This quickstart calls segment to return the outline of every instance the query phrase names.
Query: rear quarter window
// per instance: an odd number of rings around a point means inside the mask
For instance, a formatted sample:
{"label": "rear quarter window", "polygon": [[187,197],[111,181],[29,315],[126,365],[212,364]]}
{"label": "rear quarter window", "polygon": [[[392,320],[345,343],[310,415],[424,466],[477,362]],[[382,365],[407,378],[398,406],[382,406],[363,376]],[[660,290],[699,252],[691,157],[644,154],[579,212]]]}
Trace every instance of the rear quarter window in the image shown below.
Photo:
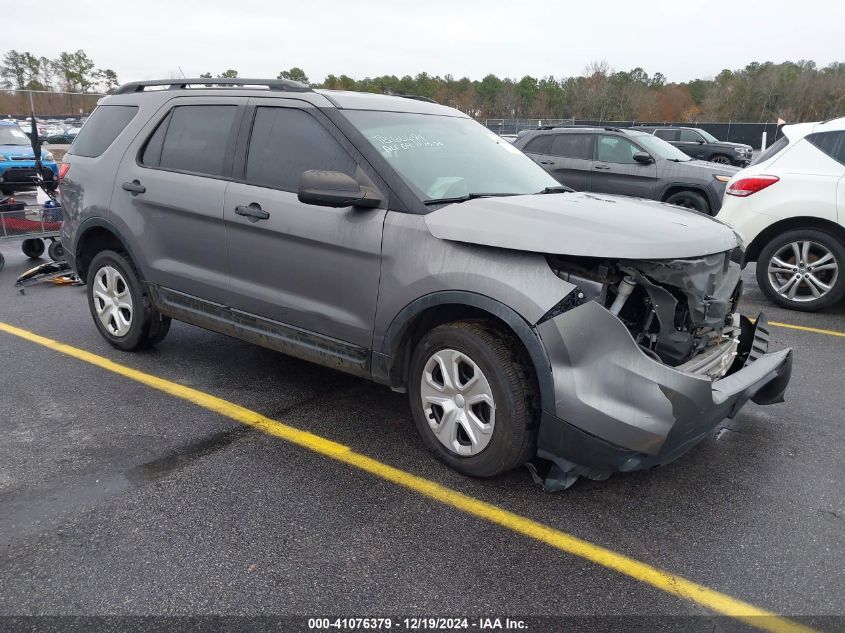
{"label": "rear quarter window", "polygon": [[75,155],[87,157],[97,157],[105,152],[136,115],[138,111],[138,106],[112,106],[104,105],[96,108],[77,135],[68,153]]}
{"label": "rear quarter window", "polygon": [[845,165],[845,131],[832,131],[830,132],[823,132],[810,134],[806,137],[808,141],[820,150],[841,164]]}

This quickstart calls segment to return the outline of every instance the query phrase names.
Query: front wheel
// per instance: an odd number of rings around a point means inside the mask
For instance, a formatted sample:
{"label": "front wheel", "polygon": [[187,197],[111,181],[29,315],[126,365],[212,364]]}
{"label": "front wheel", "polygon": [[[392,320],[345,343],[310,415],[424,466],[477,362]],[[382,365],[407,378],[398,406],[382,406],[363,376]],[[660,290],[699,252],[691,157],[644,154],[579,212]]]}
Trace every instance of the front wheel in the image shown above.
{"label": "front wheel", "polygon": [[710,162],[726,165],[732,165],[732,161],[730,157],[723,155],[715,155],[710,158]]}
{"label": "front wheel", "polygon": [[705,197],[697,192],[687,190],[674,193],[665,200],[666,203],[672,204],[690,209],[706,214],[710,215],[710,207]]}
{"label": "front wheel", "polygon": [[491,477],[522,465],[534,455],[538,414],[536,381],[519,353],[519,345],[512,336],[482,321],[471,320],[450,323],[434,328],[419,341],[411,359],[409,379],[409,400],[416,426],[425,443],[439,458],[458,471],[475,477]]}
{"label": "front wheel", "polygon": [[155,310],[132,264],[124,254],[112,251],[103,251],[95,256],[88,269],[86,290],[90,311],[97,327],[103,337],[116,348],[127,351],[152,346],[163,340],[169,329],[170,319]]}
{"label": "front wheel", "polygon": [[839,301],[845,293],[845,245],[833,235],[816,229],[797,229],[778,235],[763,248],[758,258],[756,273],[758,284],[766,296],[777,305],[798,311],[816,311],[830,306]]}

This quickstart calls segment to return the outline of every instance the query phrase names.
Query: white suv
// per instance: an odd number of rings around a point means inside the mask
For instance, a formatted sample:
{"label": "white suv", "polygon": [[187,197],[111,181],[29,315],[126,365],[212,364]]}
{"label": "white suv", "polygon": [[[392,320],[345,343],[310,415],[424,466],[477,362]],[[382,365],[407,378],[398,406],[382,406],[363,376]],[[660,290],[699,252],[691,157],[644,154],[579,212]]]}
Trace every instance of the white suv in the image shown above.
{"label": "white suv", "polygon": [[757,261],[757,279],[761,289],[778,306],[805,311],[814,311],[830,306],[845,296],[845,156],[845,117],[819,123],[805,123],[783,127],[784,135],[765,151],[753,165],[735,175],[728,184],[719,218],[735,227],[746,240],[746,261]]}

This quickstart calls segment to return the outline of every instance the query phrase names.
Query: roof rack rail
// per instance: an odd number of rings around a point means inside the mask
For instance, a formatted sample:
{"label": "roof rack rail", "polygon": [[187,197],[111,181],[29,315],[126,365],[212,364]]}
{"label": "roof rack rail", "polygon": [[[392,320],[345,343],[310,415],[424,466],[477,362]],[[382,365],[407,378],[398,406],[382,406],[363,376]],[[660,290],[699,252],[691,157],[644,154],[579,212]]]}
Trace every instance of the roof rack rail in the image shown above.
{"label": "roof rack rail", "polygon": [[423,102],[434,103],[438,103],[433,99],[428,97],[417,95],[406,94],[390,93],[386,93],[390,96],[393,96],[415,100]]}
{"label": "roof rack rail", "polygon": [[126,83],[118,88],[115,94],[127,94],[145,91],[147,87],[155,87],[166,86],[173,90],[186,89],[190,86],[201,86],[211,88],[246,88],[254,86],[262,86],[271,90],[295,92],[312,92],[311,88],[306,84],[290,80],[282,79],[221,78],[185,78],[181,79],[148,80]]}

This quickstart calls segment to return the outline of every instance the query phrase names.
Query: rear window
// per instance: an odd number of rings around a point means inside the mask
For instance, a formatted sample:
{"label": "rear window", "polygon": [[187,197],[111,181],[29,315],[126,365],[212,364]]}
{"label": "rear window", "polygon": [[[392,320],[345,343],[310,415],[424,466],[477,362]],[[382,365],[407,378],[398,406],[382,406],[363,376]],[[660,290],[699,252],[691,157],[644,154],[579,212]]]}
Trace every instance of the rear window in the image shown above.
{"label": "rear window", "polygon": [[764,162],[772,157],[779,152],[789,144],[789,140],[785,135],[778,139],[764,151],[760,155],[755,162],[755,164]]}
{"label": "rear window", "polygon": [[592,147],[592,136],[587,134],[560,134],[555,136],[552,146],[551,153],[556,156],[580,159],[591,160],[593,152]]}
{"label": "rear window", "polygon": [[216,177],[223,176],[226,157],[226,151],[237,109],[236,105],[175,106],[168,115],[159,125],[146,144],[141,157],[141,164],[150,167]]}
{"label": "rear window", "polygon": [[828,132],[813,133],[807,136],[807,140],[823,152],[845,166],[845,131],[832,131]]}
{"label": "rear window", "polygon": [[138,111],[138,106],[116,106],[98,106],[91,115],[75,139],[69,151],[70,154],[87,157],[97,157],[103,154],[136,115]]}
{"label": "rear window", "polygon": [[552,135],[541,135],[529,141],[523,151],[527,153],[544,154],[548,155],[551,151]]}

